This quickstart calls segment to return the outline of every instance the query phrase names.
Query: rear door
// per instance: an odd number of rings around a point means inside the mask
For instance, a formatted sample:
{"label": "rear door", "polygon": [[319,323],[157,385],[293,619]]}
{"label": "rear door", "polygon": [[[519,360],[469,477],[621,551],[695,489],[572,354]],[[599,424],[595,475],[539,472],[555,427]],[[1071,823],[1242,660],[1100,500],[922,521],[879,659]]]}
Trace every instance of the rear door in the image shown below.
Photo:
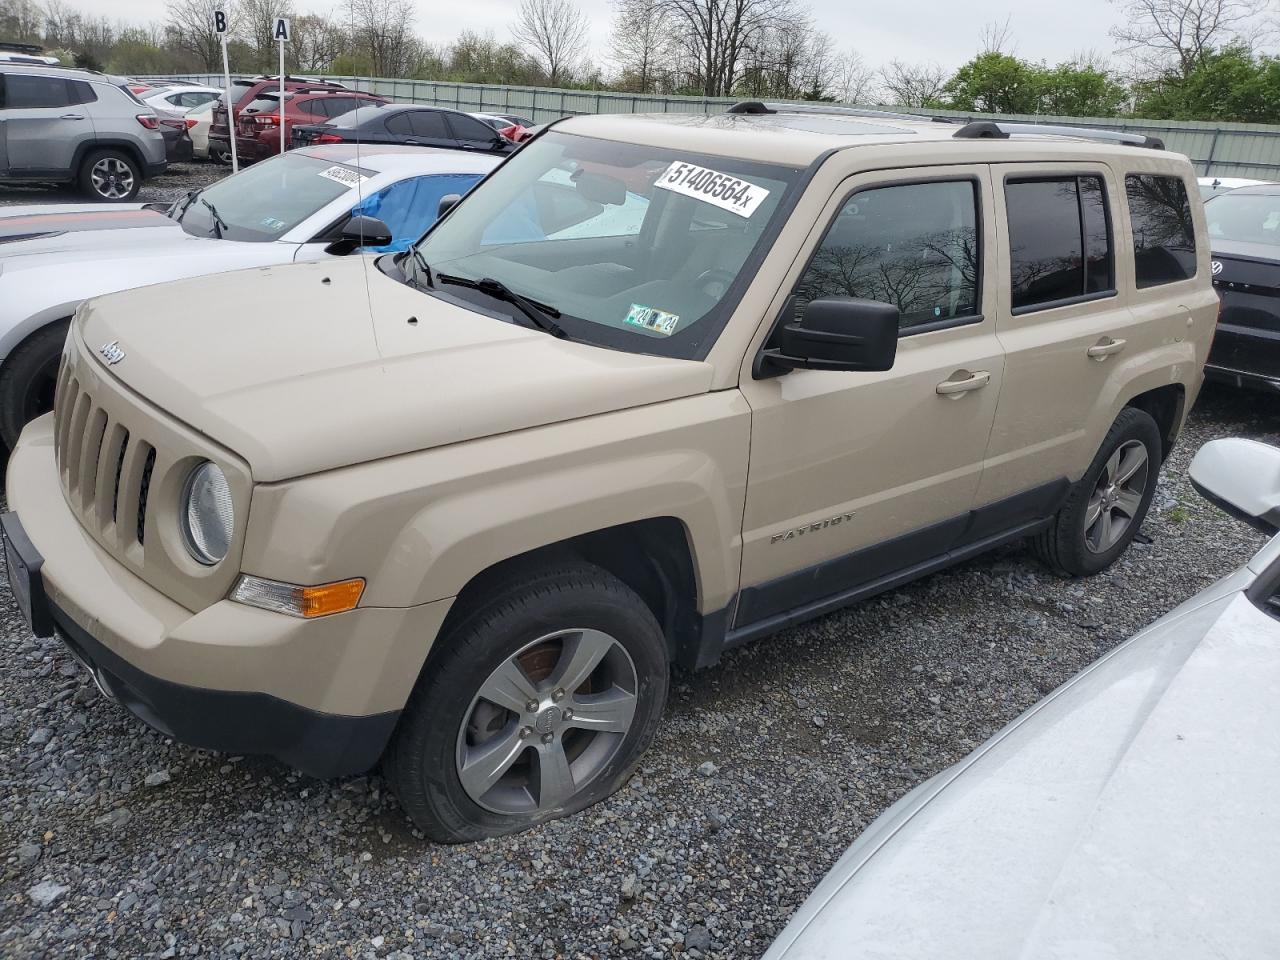
{"label": "rear door", "polygon": [[77,149],[80,144],[94,138],[94,128],[86,103],[96,99],[88,83],[51,76],[6,72],[4,79],[4,102],[6,155],[10,174],[25,176],[46,172],[57,175],[65,175],[71,172]]}
{"label": "rear door", "polygon": [[1110,422],[1117,395],[1129,385],[1131,360],[1157,347],[1167,331],[1146,312],[1136,316],[1124,291],[1133,290],[1132,257],[1117,254],[1129,247],[1122,180],[1101,161],[1069,164],[1008,164],[993,166],[997,216],[1001,229],[1001,262],[1010,264],[998,291],[997,332],[1006,353],[1005,380],[978,500],[987,504],[1045,484],[1078,479],[1087,469]]}
{"label": "rear door", "polygon": [[384,125],[394,142],[423,146],[446,148],[455,148],[456,144],[439,110],[403,110],[384,120]]}
{"label": "rear door", "polygon": [[506,143],[493,128],[474,118],[461,113],[454,113],[447,116],[449,125],[460,147],[466,150],[498,153],[506,151],[500,148],[499,142]]}

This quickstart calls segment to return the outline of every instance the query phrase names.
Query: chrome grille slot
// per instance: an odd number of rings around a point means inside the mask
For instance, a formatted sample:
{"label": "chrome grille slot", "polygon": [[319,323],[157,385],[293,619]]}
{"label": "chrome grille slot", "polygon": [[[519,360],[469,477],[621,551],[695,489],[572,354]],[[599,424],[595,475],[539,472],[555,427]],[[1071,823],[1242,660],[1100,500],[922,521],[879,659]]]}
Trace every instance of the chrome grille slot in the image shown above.
{"label": "chrome grille slot", "polygon": [[145,542],[145,528],[147,505],[152,475],[155,466],[156,454],[155,449],[148,446],[149,450],[143,467],[139,486],[136,535],[137,541],[142,546]]}
{"label": "chrome grille slot", "polygon": [[66,460],[67,440],[72,418],[72,413],[79,395],[79,388],[78,381],[72,378],[63,395],[61,404],[56,407],[55,418],[55,448],[58,464],[63,473],[65,481],[67,465]]}

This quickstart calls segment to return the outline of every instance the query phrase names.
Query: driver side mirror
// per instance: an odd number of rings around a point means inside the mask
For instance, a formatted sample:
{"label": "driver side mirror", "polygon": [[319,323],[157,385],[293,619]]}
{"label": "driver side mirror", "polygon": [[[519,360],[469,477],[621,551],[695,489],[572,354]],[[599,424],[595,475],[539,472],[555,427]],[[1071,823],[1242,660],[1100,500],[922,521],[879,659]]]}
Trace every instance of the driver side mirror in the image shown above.
{"label": "driver side mirror", "polygon": [[437,215],[437,219],[443,218],[462,198],[460,194],[453,193],[445,195],[441,198],[438,204]]}
{"label": "driver side mirror", "polygon": [[859,298],[832,297],[812,301],[805,306],[801,319],[784,325],[775,336],[777,347],[763,351],[764,365],[784,369],[804,369],[846,371],[885,371],[891,369],[895,361],[899,332],[899,309],[891,304]]}
{"label": "driver side mirror", "polygon": [[345,256],[357,249],[367,246],[376,247],[391,244],[394,238],[390,229],[383,221],[373,217],[358,214],[351,217],[344,226],[339,237],[325,248],[325,252],[335,256]]}
{"label": "driver side mirror", "polygon": [[1241,438],[1222,438],[1205,443],[1195,455],[1189,469],[1189,477],[1194,488],[1214,505],[1268,535],[1280,533],[1280,449],[1260,442]]}

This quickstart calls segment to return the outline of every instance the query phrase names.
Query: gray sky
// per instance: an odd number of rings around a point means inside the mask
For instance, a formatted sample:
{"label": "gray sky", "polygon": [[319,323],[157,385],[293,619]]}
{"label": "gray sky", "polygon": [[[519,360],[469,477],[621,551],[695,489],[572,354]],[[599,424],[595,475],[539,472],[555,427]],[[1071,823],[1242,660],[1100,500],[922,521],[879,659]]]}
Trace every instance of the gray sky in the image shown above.
{"label": "gray sky", "polygon": [[[1106,54],[1113,48],[1107,29],[1119,19],[1117,9],[1106,0],[1032,0],[1012,8],[1006,0],[916,0],[911,4],[889,3],[853,4],[845,0],[809,0],[816,24],[832,36],[841,50],[856,49],[870,65],[877,65],[895,58],[910,61],[935,61],[946,67],[956,67],[976,53],[983,25],[1010,17],[1014,54],[1026,59],[1058,62],[1090,49]],[[432,42],[446,42],[464,28],[491,30],[502,41],[509,37],[508,26],[519,0],[467,0],[461,3],[417,1],[417,32]],[[71,6],[99,15],[130,20],[164,20],[165,0],[65,0]],[[602,60],[607,53],[612,7],[610,0],[577,0],[593,23],[592,39],[595,56]],[[294,1],[300,9],[321,12],[340,8],[338,3]]]}

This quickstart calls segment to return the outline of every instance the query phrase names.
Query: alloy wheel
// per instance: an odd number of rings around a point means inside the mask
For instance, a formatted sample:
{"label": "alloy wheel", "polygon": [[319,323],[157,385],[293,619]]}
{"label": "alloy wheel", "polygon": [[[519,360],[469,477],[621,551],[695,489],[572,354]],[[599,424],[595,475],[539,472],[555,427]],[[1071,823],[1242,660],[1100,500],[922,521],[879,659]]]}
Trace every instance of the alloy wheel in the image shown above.
{"label": "alloy wheel", "polygon": [[104,157],[94,164],[90,172],[90,181],[95,192],[104,199],[119,200],[128,197],[132,192],[135,180],[133,172],[127,163],[116,157]]}
{"label": "alloy wheel", "polygon": [[499,666],[484,681],[465,714],[457,738],[456,759],[458,777],[467,795],[484,809],[507,815],[533,815],[562,808],[609,765],[626,738],[636,711],[639,679],[631,656],[617,639],[595,629],[568,629],[545,635],[523,647]]}
{"label": "alloy wheel", "polygon": [[1139,513],[1148,482],[1149,460],[1146,446],[1139,440],[1129,440],[1116,449],[1106,463],[1089,500],[1085,516],[1085,541],[1089,550],[1095,553],[1105,553],[1123,539]]}

